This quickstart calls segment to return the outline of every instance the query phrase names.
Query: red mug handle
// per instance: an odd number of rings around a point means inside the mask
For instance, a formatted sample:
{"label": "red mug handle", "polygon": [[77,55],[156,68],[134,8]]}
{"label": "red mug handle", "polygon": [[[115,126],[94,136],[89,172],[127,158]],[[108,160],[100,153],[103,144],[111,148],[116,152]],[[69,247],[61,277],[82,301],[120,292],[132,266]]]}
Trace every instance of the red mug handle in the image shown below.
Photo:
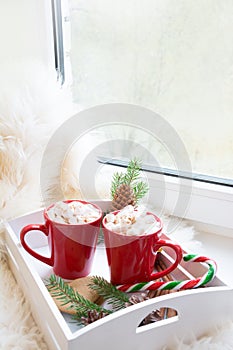
{"label": "red mug handle", "polygon": [[164,270],[163,270],[159,272],[152,273],[150,277],[150,280],[152,280],[160,278],[168,274],[176,268],[181,261],[183,257],[183,252],[181,247],[177,244],[168,240],[165,240],[161,239],[156,245],[156,249],[158,249],[158,247],[162,247],[166,246],[171,248],[175,251],[176,255],[176,259],[174,263]]}
{"label": "red mug handle", "polygon": [[52,257],[46,257],[39,254],[29,247],[25,240],[25,237],[26,235],[29,231],[38,230],[42,232],[43,232],[47,237],[49,232],[47,227],[43,224],[31,224],[26,226],[21,230],[20,235],[20,240],[23,247],[27,252],[37,259],[41,261],[50,266],[53,266],[53,261]]}

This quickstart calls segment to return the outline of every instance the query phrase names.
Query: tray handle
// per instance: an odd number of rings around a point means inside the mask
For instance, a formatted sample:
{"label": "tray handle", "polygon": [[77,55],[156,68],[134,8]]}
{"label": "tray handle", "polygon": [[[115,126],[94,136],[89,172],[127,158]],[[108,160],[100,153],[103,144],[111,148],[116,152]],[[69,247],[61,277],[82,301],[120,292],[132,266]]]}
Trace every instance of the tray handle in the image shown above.
{"label": "tray handle", "polygon": [[[145,334],[148,336],[157,333],[157,337],[159,337],[160,332],[167,332],[168,336],[172,332],[174,336],[179,336],[183,338],[190,336],[190,331],[198,335],[202,334],[216,324],[218,320],[222,320],[231,317],[232,307],[227,312],[226,308],[228,304],[226,300],[230,300],[230,295],[233,296],[233,291],[226,287],[209,287],[204,289],[189,290],[181,292],[173,293],[166,295],[144,302],[140,308],[140,304],[135,305],[136,307],[130,318],[132,323],[131,334],[136,333],[136,338],[140,339],[140,335]],[[177,314],[176,316],[159,321],[143,326],[138,327],[141,322],[148,314],[154,310],[166,307],[176,310]],[[218,314],[217,320],[215,319]]]}
{"label": "tray handle", "polygon": [[[91,345],[91,339],[94,340],[93,345],[97,345],[106,349],[119,350],[119,339],[123,342],[124,348],[138,350],[146,348],[155,350],[160,349],[165,345],[174,346],[174,339],[181,338],[185,341],[189,341],[194,333],[197,337],[208,331],[211,327],[216,326],[219,320],[225,320],[230,318],[232,313],[232,307],[229,309],[229,301],[232,297],[233,291],[226,287],[210,287],[197,290],[189,290],[168,295],[162,296],[139,303],[117,312],[91,324],[83,328],[79,334],[78,340],[75,344],[77,334],[73,333],[72,345],[78,345],[84,348],[87,343]],[[177,311],[177,316],[139,327],[139,325],[146,316],[154,310],[162,308],[163,307],[171,308]],[[112,336],[105,336],[110,333]],[[71,346],[71,350],[76,348]]]}

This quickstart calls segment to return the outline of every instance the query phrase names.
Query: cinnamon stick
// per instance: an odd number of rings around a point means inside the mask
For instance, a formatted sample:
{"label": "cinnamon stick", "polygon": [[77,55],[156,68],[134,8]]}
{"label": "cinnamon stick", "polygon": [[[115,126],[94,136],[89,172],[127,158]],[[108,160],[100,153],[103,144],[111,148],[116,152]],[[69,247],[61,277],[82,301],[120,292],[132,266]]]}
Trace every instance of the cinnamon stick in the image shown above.
{"label": "cinnamon stick", "polygon": [[[159,313],[162,319],[168,318],[177,315],[177,314],[176,310],[169,308],[161,308],[159,311]],[[168,294],[176,291],[166,290],[158,290],[156,291],[149,291],[148,296],[150,298]],[[158,272],[165,270],[167,267],[165,263],[162,260],[160,256],[159,255],[156,264],[156,268]],[[168,275],[163,276],[162,280],[166,282],[172,281],[174,280],[170,274],[166,274]]]}

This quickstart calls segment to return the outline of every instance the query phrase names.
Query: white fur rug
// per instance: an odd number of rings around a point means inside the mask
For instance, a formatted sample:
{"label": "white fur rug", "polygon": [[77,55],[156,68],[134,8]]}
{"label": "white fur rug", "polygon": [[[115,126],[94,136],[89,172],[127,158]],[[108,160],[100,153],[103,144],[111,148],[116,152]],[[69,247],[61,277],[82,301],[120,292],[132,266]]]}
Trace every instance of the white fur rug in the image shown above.
{"label": "white fur rug", "polygon": [[[55,72],[49,72],[43,67],[35,62],[24,62],[25,70],[19,69],[16,64],[1,70],[6,72],[5,76],[1,74],[0,87],[0,219],[5,220],[12,218],[38,208],[42,205],[40,194],[39,177],[41,162],[43,151],[50,136],[57,126],[72,115],[77,108],[73,106],[69,92],[59,88],[56,82]],[[47,349],[47,345],[30,312],[30,306],[16,282],[8,266],[6,252],[1,244],[0,253],[0,349],[7,350],[32,350]],[[210,329],[210,333],[200,339],[193,338],[192,344],[185,344],[179,339],[170,350],[183,350],[194,349],[202,350],[213,349],[226,350],[233,349],[233,323],[221,325],[215,329]],[[74,175],[65,169],[65,174],[70,174],[70,178],[64,177],[64,196],[78,196],[78,185]],[[50,184],[48,190],[56,200],[56,184]],[[193,231],[189,228],[189,245],[194,244],[193,237]],[[8,78],[11,71],[12,81]]]}
{"label": "white fur rug", "polygon": [[0,256],[0,282],[1,280],[0,289],[0,349],[5,350],[17,349],[18,350],[22,349],[29,350],[40,350],[38,349],[46,350],[47,346],[40,331],[37,326],[31,314],[29,302],[25,298],[22,291],[17,284],[8,266],[6,253],[1,249]]}

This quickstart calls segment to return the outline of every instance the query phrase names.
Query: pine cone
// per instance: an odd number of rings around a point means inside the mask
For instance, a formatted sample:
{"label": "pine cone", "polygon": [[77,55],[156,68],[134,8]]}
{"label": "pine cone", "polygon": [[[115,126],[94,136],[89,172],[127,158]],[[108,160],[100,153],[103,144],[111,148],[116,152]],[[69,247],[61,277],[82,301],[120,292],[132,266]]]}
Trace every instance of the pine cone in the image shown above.
{"label": "pine cone", "polygon": [[143,293],[139,294],[134,294],[129,297],[129,301],[125,303],[126,308],[127,307],[144,301],[149,299],[146,293]]}
{"label": "pine cone", "polygon": [[91,323],[100,319],[108,315],[109,314],[102,311],[99,311],[99,312],[96,310],[89,310],[86,317],[85,316],[81,317],[81,320],[82,324],[86,326],[86,325],[91,324]]}
{"label": "pine cone", "polygon": [[[139,326],[141,326],[152,323],[158,321],[162,319],[160,314],[159,310],[154,310],[143,319]],[[146,293],[143,293],[139,295],[132,295],[129,299],[129,303],[126,303],[126,306],[128,306],[139,303],[146,300],[150,299]]]}
{"label": "pine cone", "polygon": [[162,318],[160,314],[159,310],[154,310],[143,319],[139,326],[147,325],[148,324],[158,321],[162,320]]}
{"label": "pine cone", "polygon": [[112,202],[110,211],[120,210],[123,209],[125,206],[130,205],[135,206],[136,204],[136,200],[133,189],[129,186],[131,185],[123,184],[121,184],[116,190]]}

